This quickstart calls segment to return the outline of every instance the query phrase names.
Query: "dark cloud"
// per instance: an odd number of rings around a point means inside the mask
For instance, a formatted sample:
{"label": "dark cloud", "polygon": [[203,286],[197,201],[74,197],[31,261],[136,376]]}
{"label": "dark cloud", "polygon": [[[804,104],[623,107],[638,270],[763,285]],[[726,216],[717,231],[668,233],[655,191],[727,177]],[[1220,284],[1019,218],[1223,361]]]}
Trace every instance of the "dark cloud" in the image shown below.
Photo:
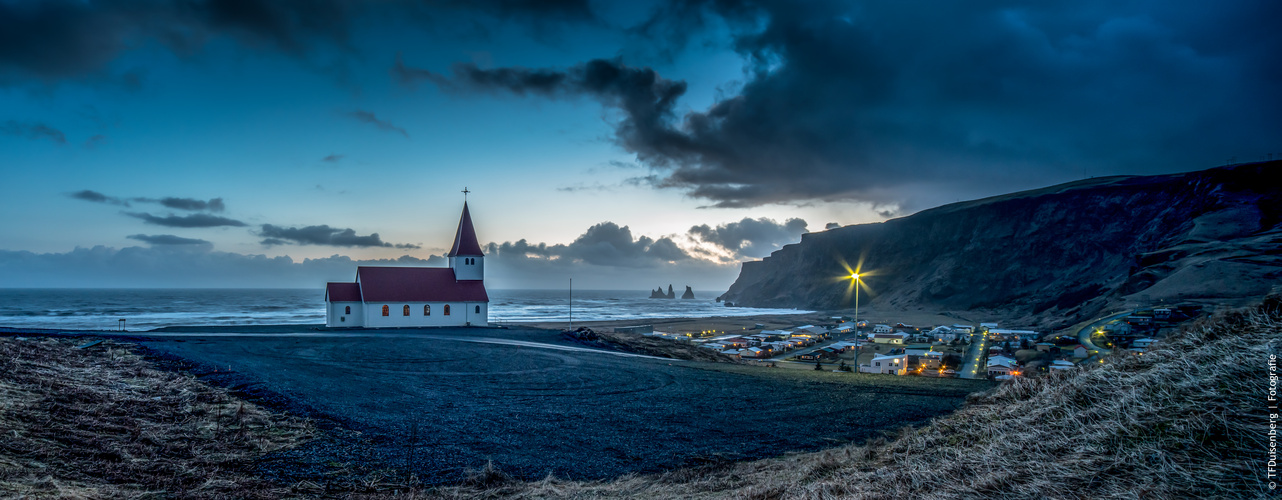
{"label": "dark cloud", "polygon": [[154,235],[136,234],[127,236],[127,238],[137,240],[153,245],[161,246],[184,245],[191,245],[212,246],[211,242],[202,239],[186,238],[168,234]]}
{"label": "dark cloud", "polygon": [[331,154],[321,159],[321,161],[329,163],[337,163],[343,159],[346,156],[342,154]]}
{"label": "dark cloud", "polygon": [[59,144],[66,144],[67,140],[64,133],[57,129],[42,123],[26,123],[9,120],[0,124],[0,133],[13,136],[26,137],[33,139],[47,139]]}
{"label": "dark cloud", "polygon": [[608,221],[590,227],[570,244],[531,243],[523,239],[515,242],[491,243],[484,247],[487,258],[487,275],[493,276],[507,288],[562,288],[572,276],[576,287],[611,289],[638,288],[638,294],[659,282],[694,285],[698,289],[720,288],[733,279],[739,268],[707,259],[694,257],[668,237],[653,238],[633,235],[628,227]]}
{"label": "dark cloud", "polygon": [[201,211],[222,212],[226,209],[222,198],[214,198],[206,201],[189,198],[166,197],[155,201],[166,207],[176,209],[190,211]]}
{"label": "dark cloud", "polygon": [[360,122],[373,125],[379,129],[385,131],[399,133],[407,138],[409,137],[405,129],[394,125],[387,121],[377,118],[374,113],[362,110],[356,110],[344,114]]}
{"label": "dark cloud", "polygon": [[130,206],[128,201],[119,198],[108,196],[102,193],[91,190],[83,190],[67,195],[72,198],[91,202],[125,206]]}
{"label": "dark cloud", "polygon": [[[351,15],[361,8],[361,3],[339,0],[294,0],[272,1],[242,0],[200,0],[183,2],[123,1],[86,2],[67,0],[50,0],[34,2],[0,2],[0,74],[0,82],[11,76],[52,80],[100,75],[121,52],[155,40],[181,55],[193,54],[213,37],[229,37],[248,47],[269,47],[287,54],[303,55],[316,40],[345,47]],[[138,79],[134,71],[117,77],[125,84]]]}
{"label": "dark cloud", "polygon": [[258,234],[264,238],[260,243],[266,246],[289,244],[316,245],[346,247],[391,247],[407,249],[417,249],[420,245],[406,244],[394,244],[382,241],[378,233],[362,236],[357,235],[354,229],[348,228],[343,229],[322,225],[293,228],[264,224]]}
{"label": "dark cloud", "polygon": [[623,65],[619,60],[595,60],[566,69],[454,67],[450,77],[401,65],[402,82],[429,81],[448,90],[480,90],[549,97],[590,96],[623,113],[615,127],[615,141],[659,174],[654,186],[679,189],[722,207],[844,199],[904,206],[907,193],[951,199],[1048,184],[1092,174],[1159,172],[1207,167],[1239,153],[1258,155],[1275,149],[1282,134],[1282,71],[1275,62],[1282,57],[1282,31],[1266,20],[1282,18],[1282,2],[1234,1],[1209,4],[1085,1],[1054,1],[1025,5],[958,3],[926,7],[900,2],[733,2],[697,1],[673,2],[639,30],[681,45],[701,30],[729,29],[732,47],[746,59],[741,90],[720,98],[707,109],[677,114],[676,100],[685,92],[684,82],[663,79],[653,69]]}
{"label": "dark cloud", "polygon": [[243,227],[248,225],[243,222],[223,217],[200,213],[183,216],[170,215],[162,217],[146,213],[124,212],[128,216],[140,219],[148,223],[167,227],[186,228],[200,228],[229,226],[234,227]]}
{"label": "dark cloud", "polygon": [[117,248],[100,246],[76,249],[65,253],[46,253],[0,250],[0,273],[6,277],[5,286],[26,287],[202,287],[242,288],[253,287],[308,288],[317,290],[317,302],[323,300],[323,286],[326,281],[351,281],[358,265],[418,265],[439,266],[445,263],[444,257],[432,255],[427,259],[405,256],[395,259],[356,260],[346,256],[336,255],[330,257],[297,261],[287,256],[274,257],[213,251],[210,245],[158,245]]}
{"label": "dark cloud", "polygon": [[[67,195],[73,198],[88,201],[130,207],[130,202],[143,203],[152,203],[159,204],[165,207],[179,210],[196,211],[224,212],[226,207],[221,197],[208,200],[202,200],[190,198],[171,197],[155,198],[137,197],[126,199],[106,195],[102,193],[90,190],[83,190]],[[129,215],[139,217],[138,213]],[[193,227],[191,226],[174,226],[178,227]]]}
{"label": "dark cloud", "polygon": [[550,260],[557,260],[563,263],[578,262],[600,266],[623,267],[651,267],[665,262],[691,259],[689,255],[678,247],[669,237],[663,237],[655,240],[646,236],[633,237],[629,226],[619,226],[612,222],[605,222],[591,226],[570,244],[547,245],[542,243],[533,246],[523,239],[516,242],[490,243],[487,253],[514,258],[528,258]]}
{"label": "dark cloud", "polygon": [[806,231],[807,222],[798,218],[792,218],[780,223],[768,218],[751,219],[746,217],[740,221],[719,225],[714,228],[706,224],[692,227],[689,231],[690,235],[727,251],[741,258],[759,258],[768,255],[785,244],[797,242]]}
{"label": "dark cloud", "polygon": [[825,230],[827,230],[836,229],[841,227],[841,224],[834,222],[830,222],[825,225]]}

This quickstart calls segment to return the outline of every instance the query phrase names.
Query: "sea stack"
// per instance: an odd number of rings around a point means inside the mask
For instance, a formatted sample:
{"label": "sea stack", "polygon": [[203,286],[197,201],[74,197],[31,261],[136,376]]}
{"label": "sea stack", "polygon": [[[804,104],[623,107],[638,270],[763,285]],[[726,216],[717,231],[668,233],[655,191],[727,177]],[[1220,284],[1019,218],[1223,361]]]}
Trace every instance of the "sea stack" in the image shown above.
{"label": "sea stack", "polygon": [[683,299],[694,299],[695,297],[691,287],[688,284],[685,291],[681,297]]}
{"label": "sea stack", "polygon": [[674,294],[673,286],[670,284],[667,291],[666,298],[673,299],[676,297],[675,292]]}

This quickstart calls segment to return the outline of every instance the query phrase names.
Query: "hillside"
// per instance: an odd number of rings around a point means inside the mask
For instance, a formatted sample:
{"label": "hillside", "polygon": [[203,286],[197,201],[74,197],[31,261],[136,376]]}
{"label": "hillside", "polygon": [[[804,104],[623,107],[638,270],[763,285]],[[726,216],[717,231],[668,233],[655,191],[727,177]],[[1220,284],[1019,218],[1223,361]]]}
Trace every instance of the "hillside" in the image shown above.
{"label": "hillside", "polygon": [[1265,468],[1269,447],[1267,402],[1270,348],[1282,339],[1282,299],[1275,295],[1256,308],[1224,314],[1186,326],[1141,356],[1113,355],[1097,366],[1055,372],[1045,377],[1021,377],[970,399],[966,407],[918,429],[905,429],[898,436],[775,459],[708,466],[602,482],[574,482],[550,478],[534,483],[517,482],[494,470],[477,471],[468,485],[424,491],[421,498],[947,498],[951,499],[1030,498],[1270,498]]}
{"label": "hillside", "polygon": [[861,296],[861,305],[906,310],[990,311],[996,317],[1045,326],[1061,326],[1092,317],[1105,309],[1128,301],[1243,300],[1264,295],[1282,276],[1282,225],[1282,161],[1237,165],[1181,174],[1100,178],[939,207],[885,222],[850,226],[804,235],[800,243],[786,246],[760,261],[744,263],[740,275],[721,299],[743,306],[837,309],[852,307],[844,263],[863,263],[871,293]]}

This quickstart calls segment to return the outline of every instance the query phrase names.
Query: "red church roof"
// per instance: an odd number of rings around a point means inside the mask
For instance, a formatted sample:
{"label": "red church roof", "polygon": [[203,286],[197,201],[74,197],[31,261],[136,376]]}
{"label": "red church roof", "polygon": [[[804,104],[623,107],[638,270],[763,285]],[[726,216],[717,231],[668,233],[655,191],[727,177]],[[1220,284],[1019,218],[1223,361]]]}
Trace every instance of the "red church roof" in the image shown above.
{"label": "red church roof", "polygon": [[[402,267],[370,267],[360,266],[357,272],[357,285],[363,293],[364,301],[368,303],[383,302],[438,302],[453,301],[488,302],[488,296],[483,281],[457,281],[452,268]],[[465,207],[464,219],[470,229],[471,225]],[[475,236],[472,240],[475,246]]]}
{"label": "red church roof", "polygon": [[468,208],[467,203],[465,202],[460,222],[458,227],[454,244],[448,256],[483,256],[480,246],[477,239]]}
{"label": "red church roof", "polygon": [[327,301],[334,302],[361,302],[361,291],[359,283],[335,282],[327,283],[326,293]]}

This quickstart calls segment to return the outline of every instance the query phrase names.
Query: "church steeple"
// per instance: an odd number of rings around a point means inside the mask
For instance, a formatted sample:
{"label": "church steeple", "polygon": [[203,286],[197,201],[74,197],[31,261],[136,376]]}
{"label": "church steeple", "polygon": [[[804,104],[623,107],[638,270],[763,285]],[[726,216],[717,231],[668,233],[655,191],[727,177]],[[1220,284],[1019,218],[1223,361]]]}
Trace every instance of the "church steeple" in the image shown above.
{"label": "church steeple", "polygon": [[484,280],[484,257],[477,239],[468,207],[467,202],[465,201],[454,244],[448,255],[449,266],[454,270],[456,280],[461,281]]}
{"label": "church steeple", "polygon": [[452,248],[448,255],[449,257],[462,256],[483,256],[481,249],[476,236],[468,207],[467,202],[465,201],[455,240]]}

